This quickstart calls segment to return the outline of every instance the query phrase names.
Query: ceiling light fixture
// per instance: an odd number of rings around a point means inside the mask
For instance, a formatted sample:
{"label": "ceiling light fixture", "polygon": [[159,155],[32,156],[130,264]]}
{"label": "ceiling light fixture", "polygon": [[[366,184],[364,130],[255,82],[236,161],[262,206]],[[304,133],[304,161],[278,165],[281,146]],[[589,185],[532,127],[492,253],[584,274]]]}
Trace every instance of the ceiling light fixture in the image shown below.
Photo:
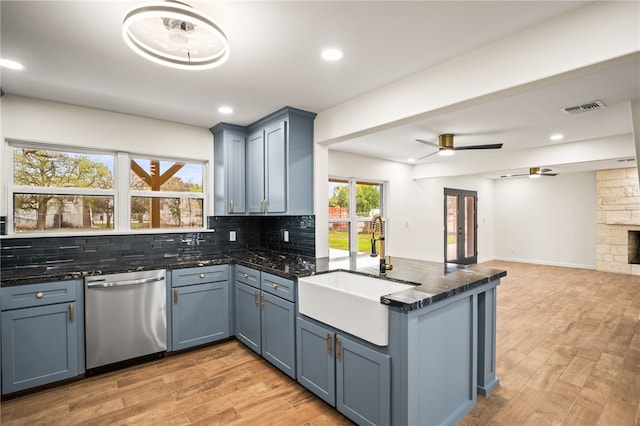
{"label": "ceiling light fixture", "polygon": [[229,114],[233,113],[233,108],[232,108],[228,106],[221,106],[218,108],[218,112],[222,114]]}
{"label": "ceiling light fixture", "polygon": [[16,70],[21,70],[25,67],[20,63],[12,60],[1,58],[0,59],[0,67]]}
{"label": "ceiling light fixture", "polygon": [[122,33],[124,40],[133,51],[147,59],[159,64],[179,69],[198,70],[213,68],[220,65],[226,61],[229,55],[229,43],[227,37],[220,27],[207,16],[188,5],[177,1],[169,0],[162,2],[144,3],[134,8],[126,14],[123,20]]}
{"label": "ceiling light fixture", "polygon": [[541,176],[541,174],[540,167],[532,167],[531,169],[530,167],[529,177],[532,178],[540,178]]}
{"label": "ceiling light fixture", "polygon": [[343,58],[344,55],[342,51],[338,49],[334,48],[324,50],[321,54],[321,55],[324,60],[331,61],[337,61]]}
{"label": "ceiling light fixture", "polygon": [[564,135],[559,133],[555,133],[557,134],[553,134],[550,136],[550,140],[554,141],[558,141],[563,139],[564,137]]}

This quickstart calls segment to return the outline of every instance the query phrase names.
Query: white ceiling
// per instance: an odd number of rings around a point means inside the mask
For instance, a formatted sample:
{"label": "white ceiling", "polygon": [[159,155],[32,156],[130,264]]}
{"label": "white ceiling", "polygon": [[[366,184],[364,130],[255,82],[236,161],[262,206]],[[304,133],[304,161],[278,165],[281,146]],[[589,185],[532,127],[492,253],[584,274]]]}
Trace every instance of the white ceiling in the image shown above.
{"label": "white ceiling", "polygon": [[[346,101],[560,15],[585,7],[589,1],[476,1],[348,2],[192,1],[188,4],[210,15],[225,31],[230,40],[231,58],[221,67],[204,71],[181,71],[156,65],[134,54],[125,44],[120,34],[123,15],[139,2],[109,1],[1,1],[0,56],[24,63],[23,71],[0,69],[0,86],[5,93],[61,102],[210,128],[221,121],[245,125],[286,105],[320,113]],[[439,133],[454,133],[456,146],[502,142],[504,152],[529,149],[549,144],[548,135],[559,130],[565,134],[564,143],[631,133],[628,101],[640,98],[640,60],[635,56],[575,76],[471,106],[448,111],[409,124],[332,145],[331,149],[405,162],[410,157],[422,157],[435,149],[415,142],[416,138],[436,140]],[[608,108],[576,116],[564,115],[559,108],[601,99]],[[320,50],[331,45],[343,49],[346,57],[337,64],[320,60]],[[511,169],[506,163],[483,175],[495,177]],[[216,111],[221,104],[234,107],[234,115],[224,116]],[[456,157],[462,159],[485,152],[456,152]],[[444,161],[436,155],[426,158],[422,163]],[[565,164],[564,171],[585,169],[585,163],[572,169]],[[609,166],[630,166],[611,159]],[[603,166],[595,163],[586,169]],[[519,165],[513,171],[523,173]],[[553,164],[531,164],[548,167]]]}

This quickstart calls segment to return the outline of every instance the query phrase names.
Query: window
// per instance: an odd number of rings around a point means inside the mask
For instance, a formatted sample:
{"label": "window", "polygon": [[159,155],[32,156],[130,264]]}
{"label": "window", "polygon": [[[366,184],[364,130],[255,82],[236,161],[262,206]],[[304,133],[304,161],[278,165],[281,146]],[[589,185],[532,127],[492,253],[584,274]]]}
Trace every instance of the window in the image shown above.
{"label": "window", "polygon": [[146,228],[204,228],[204,190],[205,164],[196,162],[172,161],[165,159],[131,157],[126,153],[95,152],[55,147],[47,147],[13,142],[9,144],[12,161],[12,173],[8,180],[12,228],[12,232],[57,232],[123,230]]}
{"label": "window", "polygon": [[131,165],[130,190],[131,194],[130,213],[131,228],[203,228],[203,206],[204,202],[203,183],[203,164],[198,164],[167,161],[152,159],[132,158]]}
{"label": "window", "polygon": [[[343,178],[330,178],[328,195],[329,199],[329,254],[331,258],[345,257],[353,253],[371,253],[371,230],[370,225],[373,215],[378,214],[384,215],[383,211],[384,201],[384,183]],[[379,247],[375,247],[378,253]]]}
{"label": "window", "polygon": [[14,232],[114,229],[113,217],[115,196],[114,179],[114,155],[73,152],[25,146],[12,146],[13,172],[12,182],[13,228]]}

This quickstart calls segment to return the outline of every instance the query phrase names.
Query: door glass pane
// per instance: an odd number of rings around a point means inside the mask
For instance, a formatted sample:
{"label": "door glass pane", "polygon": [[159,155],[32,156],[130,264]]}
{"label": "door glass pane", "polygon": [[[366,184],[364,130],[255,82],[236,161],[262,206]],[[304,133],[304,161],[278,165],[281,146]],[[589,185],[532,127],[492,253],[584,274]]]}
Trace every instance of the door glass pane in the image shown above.
{"label": "door glass pane", "polygon": [[329,257],[332,258],[348,257],[350,252],[349,236],[350,224],[349,222],[329,222]]}
{"label": "door glass pane", "polygon": [[367,217],[371,217],[376,214],[380,214],[381,212],[380,206],[381,190],[382,184],[377,183],[356,182],[356,214],[358,218]]}
{"label": "door glass pane", "polygon": [[349,188],[348,181],[331,179],[329,181],[329,191],[328,195],[329,199],[329,219],[344,219],[349,218]]}
{"label": "door glass pane", "polygon": [[457,260],[457,243],[458,203],[458,197],[454,195],[447,195],[446,200],[447,209],[446,220],[447,239],[446,248],[447,246],[446,255],[446,261],[452,261]]}
{"label": "door glass pane", "polygon": [[465,241],[465,257],[471,257],[475,256],[475,203],[474,201],[475,197],[471,196],[465,196],[465,227],[464,231]]}

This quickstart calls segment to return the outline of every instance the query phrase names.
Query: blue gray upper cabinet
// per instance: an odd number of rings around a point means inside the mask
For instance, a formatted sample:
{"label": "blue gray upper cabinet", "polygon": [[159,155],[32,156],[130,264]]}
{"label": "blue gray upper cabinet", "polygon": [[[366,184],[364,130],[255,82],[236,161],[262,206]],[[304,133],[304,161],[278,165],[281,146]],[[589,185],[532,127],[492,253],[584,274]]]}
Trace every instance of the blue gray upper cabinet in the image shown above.
{"label": "blue gray upper cabinet", "polygon": [[246,131],[244,127],[221,123],[210,130],[214,133],[214,211],[216,215],[239,214],[246,214],[245,181]]}
{"label": "blue gray upper cabinet", "polygon": [[214,188],[215,202],[214,211],[216,215],[246,214],[308,215],[313,213],[313,124],[316,114],[289,107],[286,107],[246,127],[222,123],[211,128],[214,138]]}

